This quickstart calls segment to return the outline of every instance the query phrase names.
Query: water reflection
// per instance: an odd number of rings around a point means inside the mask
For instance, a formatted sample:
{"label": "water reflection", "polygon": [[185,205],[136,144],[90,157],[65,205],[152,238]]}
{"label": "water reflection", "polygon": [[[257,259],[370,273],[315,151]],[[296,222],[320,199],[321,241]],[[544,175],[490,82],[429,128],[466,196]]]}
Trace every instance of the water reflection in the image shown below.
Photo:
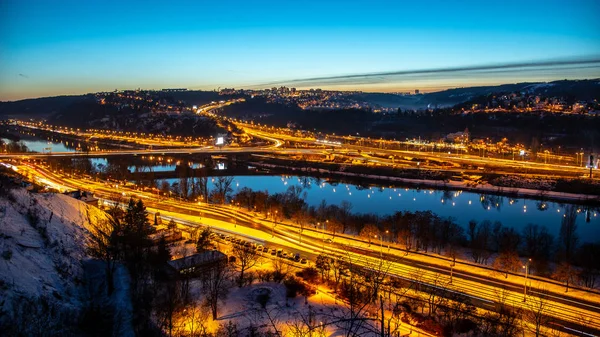
{"label": "water reflection", "polygon": [[[385,186],[369,187],[340,183],[331,183],[318,179],[306,177],[284,176],[235,176],[233,184],[234,193],[245,187],[255,190],[267,191],[271,194],[285,192],[289,186],[302,186],[306,201],[309,205],[316,206],[324,199],[329,204],[339,205],[345,201],[352,203],[352,212],[365,213],[372,213],[380,215],[392,214],[397,211],[425,211],[430,210],[442,217],[453,217],[462,226],[466,228],[469,220],[484,221],[501,221],[505,226],[512,227],[519,231],[529,223],[535,223],[547,226],[550,233],[558,237],[560,226],[567,204],[507,197],[490,194],[478,194],[469,192],[411,188],[390,188]],[[597,208],[578,206],[577,219],[578,233],[582,241],[596,241],[600,236],[600,219]],[[175,183],[175,178],[168,180]]]}

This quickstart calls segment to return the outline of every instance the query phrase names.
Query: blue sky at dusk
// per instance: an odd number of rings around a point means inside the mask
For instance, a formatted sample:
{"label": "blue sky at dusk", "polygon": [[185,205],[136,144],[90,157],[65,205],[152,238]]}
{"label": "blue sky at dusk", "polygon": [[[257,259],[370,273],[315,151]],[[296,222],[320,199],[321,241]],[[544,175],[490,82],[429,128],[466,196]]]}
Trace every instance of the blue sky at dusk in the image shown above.
{"label": "blue sky at dusk", "polygon": [[288,83],[297,87],[311,86],[372,91],[401,91],[418,88],[427,91],[460,86],[574,78],[600,78],[600,63],[555,67],[551,66],[507,71],[468,71],[440,74],[397,76],[375,76],[366,81],[351,79],[338,80],[294,81],[352,74],[363,74],[556,60],[600,59],[600,1],[591,0],[553,1],[283,1],[138,1],[53,1],[1,0],[0,5],[0,100],[134,88],[186,87],[193,89],[213,89],[219,87],[259,87],[276,83]]}

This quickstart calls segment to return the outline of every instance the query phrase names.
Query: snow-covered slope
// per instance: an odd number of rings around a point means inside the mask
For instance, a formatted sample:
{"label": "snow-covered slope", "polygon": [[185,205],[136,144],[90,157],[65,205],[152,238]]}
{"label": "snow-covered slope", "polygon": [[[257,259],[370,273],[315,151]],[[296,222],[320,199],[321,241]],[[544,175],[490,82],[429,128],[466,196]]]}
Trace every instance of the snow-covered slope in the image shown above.
{"label": "snow-covered slope", "polygon": [[76,309],[81,305],[82,283],[84,279],[83,262],[87,258],[86,247],[95,223],[107,220],[106,214],[101,210],[65,195],[57,194],[31,194],[21,188],[12,191],[13,200],[0,199],[0,274],[0,288],[4,302],[0,301],[0,309],[11,313],[13,304],[20,298],[34,298],[43,297],[50,298],[61,307]]}

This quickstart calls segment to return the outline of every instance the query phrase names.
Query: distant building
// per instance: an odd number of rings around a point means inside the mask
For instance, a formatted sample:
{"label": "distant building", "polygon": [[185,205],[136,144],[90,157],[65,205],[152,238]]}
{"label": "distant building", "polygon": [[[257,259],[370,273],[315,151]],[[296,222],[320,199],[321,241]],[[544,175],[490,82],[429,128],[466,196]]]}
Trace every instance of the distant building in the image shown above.
{"label": "distant building", "polygon": [[416,95],[420,94],[420,90],[418,89],[415,90],[415,95]]}
{"label": "distant building", "polygon": [[199,274],[220,264],[227,263],[227,257],[223,252],[212,250],[214,251],[206,251],[182,258],[170,261],[168,263],[169,268],[173,271],[181,275],[186,275]]}
{"label": "distant building", "polygon": [[445,138],[447,141],[455,143],[468,143],[469,141],[469,131],[467,127],[463,132],[449,133]]}
{"label": "distant building", "polygon": [[91,205],[98,206],[98,201],[99,199],[94,197],[92,193],[87,191],[77,190],[78,191],[66,192],[65,194],[73,198],[77,199],[86,203],[87,204]]}
{"label": "distant building", "polygon": [[166,89],[162,89],[163,92],[184,92],[188,90],[187,88],[168,88]]}

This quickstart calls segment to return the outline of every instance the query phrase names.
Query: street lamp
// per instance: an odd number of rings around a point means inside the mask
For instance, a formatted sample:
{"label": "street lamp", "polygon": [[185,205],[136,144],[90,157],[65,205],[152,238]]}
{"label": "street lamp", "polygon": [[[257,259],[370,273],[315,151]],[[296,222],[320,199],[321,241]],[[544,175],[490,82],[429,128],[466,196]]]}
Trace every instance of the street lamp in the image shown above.
{"label": "street lamp", "polygon": [[[382,253],[383,255],[382,250],[382,237],[379,237],[380,245],[380,256],[381,260],[383,258]],[[374,238],[377,239],[378,237],[378,235],[374,235]]]}
{"label": "street lamp", "polygon": [[389,230],[387,230],[385,231],[386,235],[387,247],[389,253],[390,247],[390,241],[389,234]]}
{"label": "street lamp", "polygon": [[524,291],[524,295],[523,302],[526,302],[527,290],[527,281],[529,270],[529,265],[532,260],[530,259],[529,258],[525,265],[524,265],[521,267],[525,269],[525,276]]}
{"label": "street lamp", "polygon": [[452,284],[453,278],[453,268],[455,265],[455,259],[457,258],[453,257],[453,259],[450,265],[450,280],[449,284]]}

